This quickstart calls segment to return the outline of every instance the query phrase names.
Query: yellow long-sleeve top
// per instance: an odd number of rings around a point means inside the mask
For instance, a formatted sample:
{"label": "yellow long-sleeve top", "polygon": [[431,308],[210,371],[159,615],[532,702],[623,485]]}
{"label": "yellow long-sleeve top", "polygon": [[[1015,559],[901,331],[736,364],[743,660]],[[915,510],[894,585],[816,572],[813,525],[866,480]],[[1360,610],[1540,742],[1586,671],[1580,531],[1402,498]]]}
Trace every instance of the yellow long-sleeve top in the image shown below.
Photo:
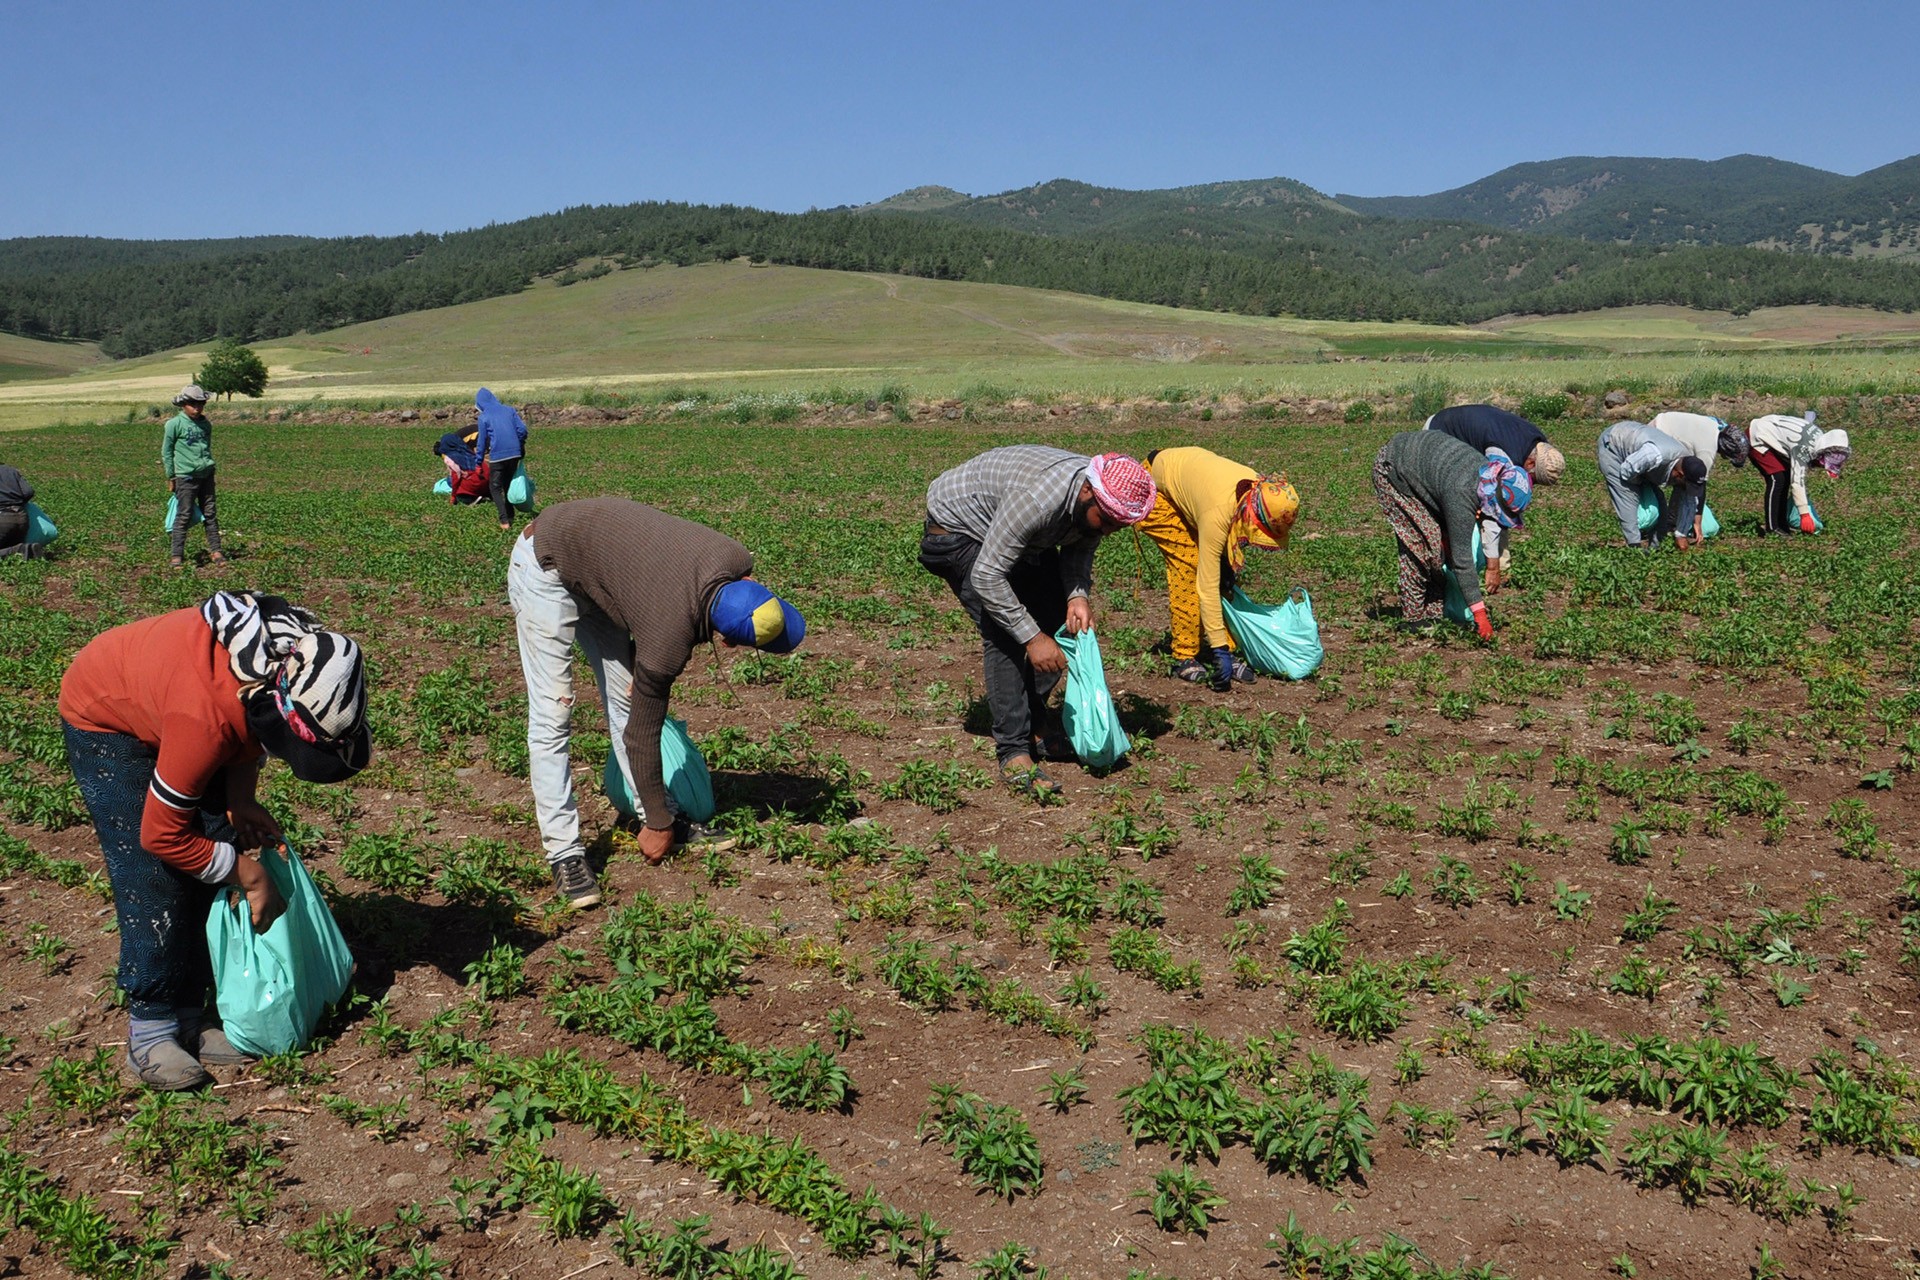
{"label": "yellow long-sleeve top", "polygon": [[1153,479],[1193,535],[1198,548],[1196,585],[1204,643],[1214,647],[1226,646],[1228,637],[1222,605],[1221,578],[1230,531],[1237,509],[1236,488],[1240,481],[1257,481],[1256,471],[1201,447],[1177,447],[1157,451],[1148,467]]}

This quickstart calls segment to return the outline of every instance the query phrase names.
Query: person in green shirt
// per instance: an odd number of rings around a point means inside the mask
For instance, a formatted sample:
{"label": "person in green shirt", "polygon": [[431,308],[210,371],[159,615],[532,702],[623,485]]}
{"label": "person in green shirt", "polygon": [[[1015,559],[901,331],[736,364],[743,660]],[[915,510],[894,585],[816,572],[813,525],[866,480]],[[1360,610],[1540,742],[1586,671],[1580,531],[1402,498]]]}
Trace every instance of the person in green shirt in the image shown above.
{"label": "person in green shirt", "polygon": [[211,425],[203,412],[209,396],[198,384],[188,384],[173,399],[173,404],[182,411],[166,422],[160,456],[169,487],[177,502],[171,530],[171,568],[185,565],[185,537],[197,505],[204,523],[210,563],[225,564],[217,520],[215,466],[211,451]]}

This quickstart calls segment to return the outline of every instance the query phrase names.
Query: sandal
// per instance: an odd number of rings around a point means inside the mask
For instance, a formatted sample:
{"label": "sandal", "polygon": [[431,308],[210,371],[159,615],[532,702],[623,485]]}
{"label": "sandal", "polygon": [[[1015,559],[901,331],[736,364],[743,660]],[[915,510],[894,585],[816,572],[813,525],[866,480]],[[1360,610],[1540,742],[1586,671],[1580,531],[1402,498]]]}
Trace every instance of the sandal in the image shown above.
{"label": "sandal", "polygon": [[183,557],[170,557],[169,562],[169,567],[177,569],[185,567],[185,561]]}
{"label": "sandal", "polygon": [[1017,794],[1040,801],[1061,796],[1061,789],[1029,755],[1015,755],[999,762],[999,769],[1002,777]]}
{"label": "sandal", "polygon": [[1036,761],[1067,763],[1075,763],[1079,759],[1067,735],[1058,730],[1035,738],[1033,756]]}
{"label": "sandal", "polygon": [[224,565],[230,562],[223,553],[217,551],[209,552],[208,560],[211,565]]}

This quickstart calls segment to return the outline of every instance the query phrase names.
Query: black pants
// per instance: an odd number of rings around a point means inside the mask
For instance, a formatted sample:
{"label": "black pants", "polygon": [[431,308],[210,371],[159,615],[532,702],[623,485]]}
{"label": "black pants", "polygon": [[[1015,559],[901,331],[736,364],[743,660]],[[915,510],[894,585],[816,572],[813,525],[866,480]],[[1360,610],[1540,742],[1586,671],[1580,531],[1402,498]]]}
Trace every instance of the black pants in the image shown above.
{"label": "black pants", "polygon": [[19,511],[0,511],[0,555],[26,555],[26,536],[28,528],[28,518],[23,509]]}
{"label": "black pants", "polygon": [[193,508],[197,504],[201,512],[209,551],[216,553],[222,551],[218,525],[215,474],[210,472],[202,477],[175,477],[172,490],[178,504],[171,532],[171,556],[175,559],[184,559],[186,534],[190,525]]}
{"label": "black pants", "polygon": [[512,524],[515,510],[508,497],[508,490],[521,465],[521,457],[503,459],[495,458],[489,462],[489,492],[496,507],[499,520],[503,526]]}
{"label": "black pants", "polygon": [[[924,532],[919,555],[919,564],[948,583],[982,637],[985,689],[992,722],[998,760],[1032,753],[1034,726],[1047,724],[1047,698],[1061,675],[1035,672],[1027,659],[1025,647],[990,615],[970,582],[980,543],[959,534],[928,531]],[[1064,624],[1067,604],[1057,549],[1018,561],[1007,579],[1016,596],[1045,634],[1052,635]]]}
{"label": "black pants", "polygon": [[1769,531],[1798,532],[1800,526],[1790,523],[1791,497],[1791,472],[1784,469],[1776,472],[1763,472],[1762,477],[1765,485],[1763,510],[1765,515],[1766,527]]}

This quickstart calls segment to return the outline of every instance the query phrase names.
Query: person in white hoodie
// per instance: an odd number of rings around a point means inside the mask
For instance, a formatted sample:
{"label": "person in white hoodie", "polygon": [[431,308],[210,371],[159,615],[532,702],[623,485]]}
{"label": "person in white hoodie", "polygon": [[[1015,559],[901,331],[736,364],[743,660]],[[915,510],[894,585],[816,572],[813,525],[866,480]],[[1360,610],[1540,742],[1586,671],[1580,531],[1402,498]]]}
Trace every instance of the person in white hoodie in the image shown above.
{"label": "person in white hoodie", "polygon": [[1816,465],[1836,480],[1851,453],[1849,438],[1844,430],[1821,431],[1815,424],[1815,414],[1810,410],[1804,418],[1777,413],[1753,419],[1747,428],[1753,459],[1765,482],[1763,513],[1765,534],[1789,534],[1796,528],[1789,518],[1789,499],[1799,512],[1797,531],[1810,534],[1817,531],[1806,488],[1809,464]]}
{"label": "person in white hoodie", "polygon": [[1702,481],[1691,528],[1675,530],[1676,543],[1684,549],[1689,542],[1698,543],[1704,538],[1702,524],[1706,507],[1706,490],[1715,462],[1722,459],[1735,468],[1744,467],[1749,459],[1750,446],[1745,429],[1708,415],[1681,411],[1666,411],[1654,416],[1649,425],[1682,444],[1690,455],[1700,460],[1707,470],[1707,480]]}

